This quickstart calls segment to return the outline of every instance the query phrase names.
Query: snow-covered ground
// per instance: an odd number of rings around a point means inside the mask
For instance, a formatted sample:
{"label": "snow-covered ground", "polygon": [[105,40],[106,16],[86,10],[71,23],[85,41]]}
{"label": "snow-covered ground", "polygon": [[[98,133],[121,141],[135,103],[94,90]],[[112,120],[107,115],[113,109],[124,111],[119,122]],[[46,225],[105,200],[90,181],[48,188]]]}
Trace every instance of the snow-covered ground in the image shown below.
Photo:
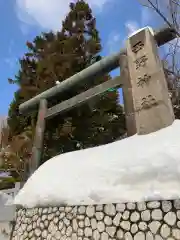
{"label": "snow-covered ground", "polygon": [[12,205],[14,200],[15,199],[11,196],[7,194],[2,191],[0,191],[0,222],[8,222],[13,220],[14,219],[15,211],[15,206]]}
{"label": "snow-covered ground", "polygon": [[7,194],[2,191],[0,191],[0,240],[9,240],[10,238],[11,229],[10,220],[11,222],[14,218],[15,214],[15,206],[12,206],[13,201],[13,197]]}
{"label": "snow-covered ground", "polygon": [[175,120],[171,126],[150,134],[141,136],[137,135],[109,144],[89,149],[72,152],[57,156],[51,159],[44,164],[32,175],[16,197],[14,203],[28,207],[65,204],[72,205],[112,203],[141,201],[159,199],[175,199],[180,198],[180,120]]}
{"label": "snow-covered ground", "polygon": [[140,32],[146,29],[148,29],[154,37],[154,32],[152,28],[148,26],[138,29],[135,31],[129,34],[128,38],[130,38]]}
{"label": "snow-covered ground", "polygon": [[0,222],[0,240],[9,240],[10,238],[11,230],[11,226],[9,222]]}

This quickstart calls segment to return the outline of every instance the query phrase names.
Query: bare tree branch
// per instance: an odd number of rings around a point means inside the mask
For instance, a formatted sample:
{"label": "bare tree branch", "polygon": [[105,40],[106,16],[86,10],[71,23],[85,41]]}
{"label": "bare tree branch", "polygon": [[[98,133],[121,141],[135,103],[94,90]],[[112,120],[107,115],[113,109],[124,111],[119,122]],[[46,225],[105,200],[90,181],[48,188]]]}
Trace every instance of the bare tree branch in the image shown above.
{"label": "bare tree branch", "polygon": [[[180,39],[178,38],[171,42],[166,45],[165,55],[163,59],[164,67],[165,74],[167,79],[169,90],[172,97],[172,101],[176,117],[180,119]],[[139,0],[138,0],[141,4],[144,7],[148,8],[153,11],[170,27],[174,28],[178,37],[180,37],[180,0],[144,0],[143,3]]]}

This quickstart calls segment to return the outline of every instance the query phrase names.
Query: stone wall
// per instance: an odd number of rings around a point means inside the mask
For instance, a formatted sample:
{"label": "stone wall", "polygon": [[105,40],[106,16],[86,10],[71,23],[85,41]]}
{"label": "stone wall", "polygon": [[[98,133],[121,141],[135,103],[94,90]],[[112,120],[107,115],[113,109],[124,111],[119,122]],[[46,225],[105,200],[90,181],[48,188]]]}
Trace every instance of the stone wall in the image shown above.
{"label": "stone wall", "polygon": [[38,208],[26,209],[21,209],[17,210],[16,223],[13,235],[13,240],[19,240],[23,239],[30,240],[50,239],[55,240],[59,239],[64,240],[86,240],[90,239],[97,240],[108,240],[123,239],[132,240],[130,239],[139,240],[157,240],[166,239],[170,240],[175,239],[180,239],[180,200],[176,200],[172,201],[156,201],[136,203],[99,205],[93,206],[75,206]]}

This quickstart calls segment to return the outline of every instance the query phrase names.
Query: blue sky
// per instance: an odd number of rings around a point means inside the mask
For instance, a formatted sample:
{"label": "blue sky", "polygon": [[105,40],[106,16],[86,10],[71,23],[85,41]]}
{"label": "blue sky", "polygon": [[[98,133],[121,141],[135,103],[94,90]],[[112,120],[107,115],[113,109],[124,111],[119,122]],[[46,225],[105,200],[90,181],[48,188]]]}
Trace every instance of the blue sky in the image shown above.
{"label": "blue sky", "polygon": [[[8,78],[13,78],[19,69],[18,60],[25,53],[26,49],[25,44],[27,40],[30,41],[38,34],[44,31],[51,29],[56,30],[61,28],[61,22],[68,10],[69,0],[5,0],[0,2],[0,19],[1,17],[0,26],[1,31],[0,46],[0,70],[1,74],[0,109],[0,116],[7,116],[9,105],[13,98],[14,92],[17,87],[8,83]],[[128,34],[140,27],[143,27],[149,25],[155,28],[161,27],[162,23],[159,18],[156,18],[155,15],[146,8],[141,7],[138,0],[91,0],[87,0],[92,8],[97,20],[97,27],[100,33],[103,48],[102,55],[106,56],[119,50],[123,45]],[[118,68],[117,70],[113,71],[112,75],[116,75],[120,72]]]}

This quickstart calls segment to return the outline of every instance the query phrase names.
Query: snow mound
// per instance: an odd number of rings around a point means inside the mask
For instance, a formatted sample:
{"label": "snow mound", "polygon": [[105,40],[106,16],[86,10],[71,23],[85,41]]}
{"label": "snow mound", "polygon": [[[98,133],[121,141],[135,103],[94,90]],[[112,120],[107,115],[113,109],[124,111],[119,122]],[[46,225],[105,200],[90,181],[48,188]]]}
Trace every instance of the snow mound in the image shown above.
{"label": "snow mound", "polygon": [[45,163],[32,175],[24,186],[19,192],[15,198],[14,203],[25,207],[65,205],[84,205],[99,204],[142,201],[151,200],[174,199],[180,198],[180,120],[175,120],[173,124],[168,127],[147,135],[137,135],[109,144],[84,150],[75,151],[54,157]]}
{"label": "snow mound", "polygon": [[131,33],[128,37],[129,38],[130,38],[134,35],[135,35],[145,29],[149,29],[149,30],[154,37],[154,32],[152,28],[148,26],[141,28]]}
{"label": "snow mound", "polygon": [[4,204],[5,206],[12,205],[13,205],[14,199],[11,195],[7,194],[2,191],[0,191],[0,200],[1,198],[0,202]]}

